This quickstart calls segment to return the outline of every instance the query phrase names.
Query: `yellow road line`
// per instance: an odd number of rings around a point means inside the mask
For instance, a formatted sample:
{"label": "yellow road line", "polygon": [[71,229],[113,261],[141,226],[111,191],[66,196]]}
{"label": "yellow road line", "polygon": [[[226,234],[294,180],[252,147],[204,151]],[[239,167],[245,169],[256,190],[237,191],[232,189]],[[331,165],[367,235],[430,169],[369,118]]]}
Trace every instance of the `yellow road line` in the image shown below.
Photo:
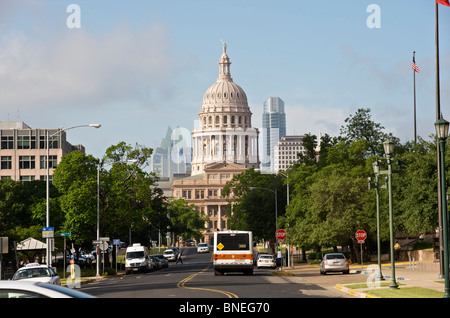
{"label": "yellow road line", "polygon": [[[197,290],[201,290],[219,293],[226,295],[229,298],[237,298],[239,297],[235,294],[227,291],[224,291],[216,289],[212,289],[193,287],[191,287],[184,285],[198,275],[198,273],[194,273],[196,274],[192,274],[189,276],[180,281],[177,285],[177,287],[182,288]],[[201,273],[202,272],[205,272],[210,268],[210,264],[206,268],[202,269]]]}

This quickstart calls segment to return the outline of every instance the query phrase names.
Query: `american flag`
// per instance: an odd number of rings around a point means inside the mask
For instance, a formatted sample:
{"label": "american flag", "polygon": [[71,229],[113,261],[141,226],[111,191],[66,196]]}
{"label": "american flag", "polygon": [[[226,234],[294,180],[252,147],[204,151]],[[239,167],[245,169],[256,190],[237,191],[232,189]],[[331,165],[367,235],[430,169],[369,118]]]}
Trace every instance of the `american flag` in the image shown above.
{"label": "american flag", "polygon": [[419,69],[416,63],[415,62],[415,57],[413,56],[412,68],[414,71],[419,73]]}

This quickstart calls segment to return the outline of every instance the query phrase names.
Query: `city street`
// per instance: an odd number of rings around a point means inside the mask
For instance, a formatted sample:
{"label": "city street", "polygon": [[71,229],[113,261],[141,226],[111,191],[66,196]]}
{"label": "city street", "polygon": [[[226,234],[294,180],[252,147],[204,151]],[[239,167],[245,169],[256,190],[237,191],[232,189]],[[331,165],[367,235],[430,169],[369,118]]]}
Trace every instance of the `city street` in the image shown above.
{"label": "city street", "polygon": [[[304,276],[290,276],[276,275],[272,269],[255,269],[254,275],[245,276],[240,273],[232,273],[221,276],[214,276],[211,261],[211,253],[197,254],[195,248],[183,248],[183,264],[170,263],[169,268],[147,273],[139,273],[108,278],[82,286],[82,291],[100,298],[220,298],[224,299],[239,298],[306,298],[310,297],[319,298],[343,298],[350,297],[335,289],[334,276],[338,276],[341,283],[343,278],[355,275],[334,275],[320,276],[318,270],[306,271]],[[328,279],[331,283],[325,283]]]}

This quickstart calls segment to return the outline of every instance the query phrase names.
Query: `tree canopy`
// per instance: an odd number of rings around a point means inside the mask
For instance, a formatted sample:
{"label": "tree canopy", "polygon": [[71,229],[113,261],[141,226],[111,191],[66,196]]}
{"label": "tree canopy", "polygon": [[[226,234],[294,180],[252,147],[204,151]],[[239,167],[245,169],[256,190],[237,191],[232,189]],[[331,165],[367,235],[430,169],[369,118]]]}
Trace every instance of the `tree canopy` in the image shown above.
{"label": "tree canopy", "polygon": [[[268,191],[251,191],[249,187],[263,187],[278,190],[281,194],[289,181],[289,205],[279,202],[277,227],[286,229],[289,242],[307,249],[320,249],[326,247],[349,246],[355,261],[359,256],[355,233],[359,229],[363,229],[369,234],[365,245],[366,249],[374,248],[377,234],[376,217],[376,192],[369,188],[368,177],[374,179],[372,164],[378,159],[381,163],[381,170],[387,170],[383,146],[383,141],[388,138],[395,141],[394,170],[401,170],[400,174],[393,174],[394,224],[395,232],[416,235],[427,233],[434,233],[438,223],[437,196],[436,146],[433,135],[428,142],[419,137],[418,142],[408,142],[401,144],[399,139],[385,131],[382,125],[373,121],[370,114],[370,109],[358,109],[355,114],[348,117],[341,128],[341,135],[333,137],[324,134],[319,142],[317,136],[307,133],[303,139],[304,152],[299,155],[297,162],[281,175],[264,175],[256,171],[249,170],[229,182],[225,188],[224,194],[230,196],[233,213],[229,223],[238,228],[255,231],[257,238],[262,239],[272,238],[275,227],[269,212],[273,210],[273,195]],[[388,197],[387,189],[380,189],[380,204],[381,236],[383,243],[389,242]],[[449,154],[447,150],[446,171],[449,166]],[[384,184],[384,178],[380,178],[380,185]]]}

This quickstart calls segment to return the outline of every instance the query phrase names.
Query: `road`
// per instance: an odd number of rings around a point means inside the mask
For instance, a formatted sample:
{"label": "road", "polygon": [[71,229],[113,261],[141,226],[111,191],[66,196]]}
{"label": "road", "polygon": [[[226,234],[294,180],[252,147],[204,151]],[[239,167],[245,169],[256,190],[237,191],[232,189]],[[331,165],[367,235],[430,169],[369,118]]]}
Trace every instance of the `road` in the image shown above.
{"label": "road", "polygon": [[[270,269],[255,269],[253,275],[246,276],[239,273],[230,273],[223,276],[215,276],[212,269],[211,254],[197,254],[194,247],[183,248],[183,264],[170,263],[169,268],[159,270],[149,273],[138,273],[126,275],[121,275],[111,278],[103,279],[94,283],[83,285],[82,291],[100,298],[173,298],[199,299],[210,298],[228,299],[245,298],[251,299],[272,298],[347,298],[345,294],[330,286],[311,282],[300,276],[282,276],[273,274],[274,270]],[[306,276],[326,278],[319,275],[318,271],[305,273]],[[331,281],[332,275],[327,275]]]}

